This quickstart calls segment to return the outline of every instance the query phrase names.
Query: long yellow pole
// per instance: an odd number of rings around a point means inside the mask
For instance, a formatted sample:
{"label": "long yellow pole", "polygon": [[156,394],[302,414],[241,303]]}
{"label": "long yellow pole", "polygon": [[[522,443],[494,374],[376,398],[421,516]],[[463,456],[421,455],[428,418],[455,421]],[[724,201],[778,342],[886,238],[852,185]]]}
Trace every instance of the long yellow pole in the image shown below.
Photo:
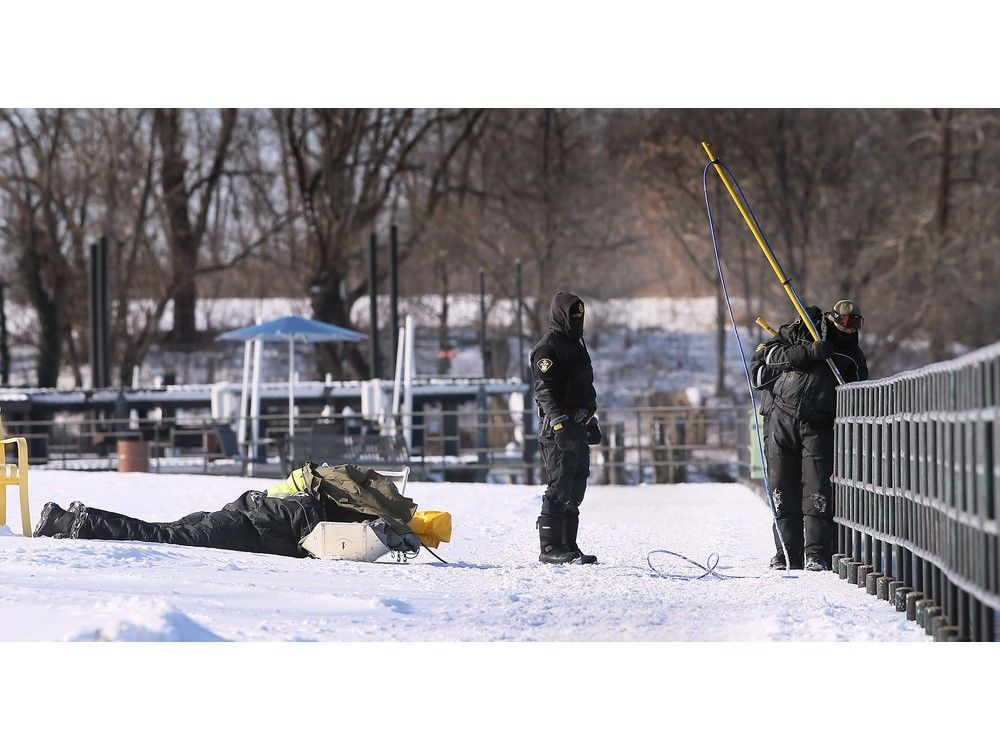
{"label": "long yellow pole", "polygon": [[761,318],[757,317],[754,322],[772,336],[777,335],[778,331],[771,326]]}
{"label": "long yellow pole", "polygon": [[[701,144],[732,199],[736,205],[743,218],[796,310],[812,336],[814,341],[818,341],[820,337],[810,317],[806,312],[793,287],[764,238],[744,202],[734,187],[726,172],[722,168],[719,161],[714,155],[708,142],[702,142]],[[845,383],[832,359],[826,359],[839,384]]]}

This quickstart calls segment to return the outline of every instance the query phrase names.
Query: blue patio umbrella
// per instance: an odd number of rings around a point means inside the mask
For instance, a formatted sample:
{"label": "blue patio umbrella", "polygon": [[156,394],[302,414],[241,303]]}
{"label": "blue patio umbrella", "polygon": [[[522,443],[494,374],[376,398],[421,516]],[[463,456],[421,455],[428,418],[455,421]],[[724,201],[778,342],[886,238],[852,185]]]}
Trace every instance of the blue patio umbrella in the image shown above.
{"label": "blue patio umbrella", "polygon": [[[360,342],[367,338],[364,334],[335,325],[298,316],[286,316],[277,319],[229,331],[216,337],[217,341],[241,341],[245,343],[243,387],[241,391],[241,424],[246,401],[246,391],[248,378],[250,343],[272,341],[287,341],[289,352],[289,436],[294,435],[294,345],[296,341],[313,343],[332,342]],[[258,417],[254,416],[250,456],[255,456],[259,427]],[[259,394],[259,360],[254,359],[253,392]],[[259,405],[254,411],[259,414]]]}
{"label": "blue patio umbrella", "polygon": [[277,319],[249,326],[224,333],[216,338],[220,341],[250,341],[254,340],[271,341],[300,341],[317,343],[322,342],[359,342],[368,338],[363,334],[335,325],[298,316],[287,316]]}

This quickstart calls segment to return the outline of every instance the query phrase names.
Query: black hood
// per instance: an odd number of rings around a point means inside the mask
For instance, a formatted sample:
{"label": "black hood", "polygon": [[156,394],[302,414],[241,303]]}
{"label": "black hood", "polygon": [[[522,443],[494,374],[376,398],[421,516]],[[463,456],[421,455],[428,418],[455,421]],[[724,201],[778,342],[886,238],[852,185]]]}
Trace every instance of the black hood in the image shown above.
{"label": "black hood", "polygon": [[807,313],[814,324],[818,326],[822,319],[823,314],[820,308],[814,305],[809,305],[804,308]]}
{"label": "black hood", "polygon": [[585,310],[583,301],[576,295],[567,291],[559,291],[553,298],[550,309],[551,317],[550,328],[559,332],[571,338],[578,338],[582,336],[583,332]]}
{"label": "black hood", "polygon": [[[834,327],[827,325],[828,321],[820,308],[814,305],[809,305],[804,308],[816,329],[820,340],[829,340],[828,330]],[[797,322],[802,322],[802,316],[798,317]],[[802,326],[806,328],[803,321]],[[812,340],[810,335],[809,340]]]}

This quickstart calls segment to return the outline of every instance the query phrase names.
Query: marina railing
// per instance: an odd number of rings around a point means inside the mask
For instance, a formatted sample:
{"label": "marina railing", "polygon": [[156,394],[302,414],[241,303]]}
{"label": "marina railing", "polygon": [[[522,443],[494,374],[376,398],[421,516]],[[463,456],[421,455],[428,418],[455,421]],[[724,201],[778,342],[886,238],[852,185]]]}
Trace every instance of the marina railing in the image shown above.
{"label": "marina railing", "polygon": [[[131,471],[140,466],[151,472],[198,472],[283,477],[289,466],[289,452],[298,464],[310,457],[289,449],[287,412],[261,415],[256,457],[250,460],[248,443],[237,444],[238,421],[219,421],[195,415],[165,419],[88,418],[78,414],[64,421],[10,421],[8,432],[28,438],[30,463],[39,468],[82,470],[122,470],[123,456],[129,459]],[[295,437],[317,436],[313,443],[336,446],[339,436],[348,447],[352,437],[403,433],[404,425],[410,428],[411,443],[406,452],[414,479],[545,483],[538,447],[537,419],[524,419],[520,412],[499,408],[469,408],[449,411],[427,407],[410,415],[389,415],[378,423],[356,415],[298,412],[295,421]],[[674,407],[602,408],[598,415],[605,439],[591,450],[591,482],[601,484],[675,483],[690,481],[735,481],[750,476],[746,407]],[[337,454],[320,459],[338,461]]]}
{"label": "marina railing", "polygon": [[999,641],[997,611],[1000,607],[996,489],[1000,478],[1000,343],[964,356],[879,380],[850,384],[838,389],[834,483],[837,542],[834,571],[891,603],[938,640]]}

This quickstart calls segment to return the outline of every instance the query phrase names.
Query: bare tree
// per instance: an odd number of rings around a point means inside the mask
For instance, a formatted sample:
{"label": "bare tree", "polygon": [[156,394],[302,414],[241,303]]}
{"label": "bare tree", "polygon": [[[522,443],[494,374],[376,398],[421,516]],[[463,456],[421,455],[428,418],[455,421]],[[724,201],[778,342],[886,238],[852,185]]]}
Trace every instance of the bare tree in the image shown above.
{"label": "bare tree", "polygon": [[475,289],[472,274],[480,264],[488,271],[490,289],[509,300],[514,294],[513,262],[522,260],[529,313],[529,332],[537,337],[547,325],[549,303],[554,292],[569,286],[585,296],[605,298],[631,285],[635,279],[618,273],[607,274],[616,258],[619,270],[625,257],[637,244],[629,214],[630,207],[620,171],[610,164],[604,147],[605,125],[594,113],[559,110],[490,112],[490,127],[479,140],[469,174],[468,198],[460,208],[465,219],[455,224],[466,261],[454,269],[465,274],[456,280],[462,289]]}
{"label": "bare tree", "polygon": [[[229,147],[237,119],[237,110],[227,109],[219,112],[217,129],[208,127],[201,113],[194,115],[190,128],[204,138],[190,136],[185,126],[183,112],[174,108],[155,111],[153,123],[162,159],[159,174],[163,205],[164,227],[171,258],[172,298],[174,305],[174,322],[172,336],[173,342],[192,342],[196,336],[195,306],[197,297],[196,279],[199,271],[199,251],[209,226],[210,213],[225,166]],[[208,130],[212,131],[210,137],[203,137]],[[193,164],[188,162],[194,154]]]}
{"label": "bare tree", "polygon": [[[728,338],[728,317],[721,281],[717,273],[706,216],[703,171],[705,158],[695,137],[675,138],[677,132],[697,133],[710,131],[715,120],[698,111],[657,111],[637,120],[633,127],[640,144],[631,157],[645,191],[641,198],[646,208],[644,222],[647,233],[658,239],[652,243],[661,262],[654,264],[655,273],[679,296],[689,296],[693,290],[711,291],[716,301],[715,332],[715,396],[727,394],[725,351]],[[715,228],[728,250],[733,250],[732,241],[740,251],[740,259],[745,261],[746,253],[742,227],[733,222],[727,204],[729,200],[713,172],[709,182]],[[742,264],[745,297],[750,286],[749,263]],[[734,252],[723,252],[723,262],[731,271]]]}
{"label": "bare tree", "polygon": [[[431,214],[443,189],[440,185],[455,150],[448,148],[436,164],[423,162],[419,147],[439,125],[463,121],[468,115],[462,111],[354,110],[283,110],[274,113],[290,163],[285,176],[305,226],[303,245],[308,251],[301,259],[300,278],[309,291],[315,317],[339,325],[348,325],[351,305],[367,288],[360,251],[363,238],[383,219],[404,174],[421,171],[432,182],[426,196]],[[346,345],[341,348],[349,366],[359,375],[367,372],[367,364],[358,346]],[[344,370],[334,348],[321,346],[321,367],[340,375]]]}
{"label": "bare tree", "polygon": [[[522,260],[529,312],[528,335],[537,335],[546,324],[548,299],[562,287],[592,298],[641,294],[716,295],[719,364],[726,345],[723,302],[712,264],[701,180],[705,157],[697,141],[707,138],[738,175],[765,232],[805,301],[825,307],[845,295],[859,300],[869,317],[863,338],[876,374],[994,341],[1000,302],[994,287],[1000,271],[1000,178],[1000,116],[987,110],[692,110],[624,111],[435,109],[427,110],[15,110],[0,110],[0,241],[10,300],[30,306],[39,320],[31,336],[11,343],[35,346],[38,383],[55,386],[61,373],[82,385],[86,368],[86,247],[102,234],[108,237],[113,298],[111,344],[121,383],[160,339],[161,322],[173,303],[175,325],[164,343],[192,348],[200,344],[193,311],[199,296],[309,294],[315,317],[348,326],[351,306],[368,288],[365,241],[369,232],[400,226],[404,293],[440,296],[439,349],[450,347],[450,296],[477,289],[477,268],[485,267],[493,305],[514,296],[514,260]],[[730,282],[752,311],[778,324],[793,312],[726,195],[716,194],[716,215]],[[364,353],[353,346],[321,349],[319,371],[361,375],[368,371]],[[494,319],[493,332],[506,339],[512,331]]]}
{"label": "bare tree", "polygon": [[86,213],[87,193],[66,190],[63,156],[66,149],[67,110],[21,112],[17,110],[0,111],[0,120],[6,127],[6,144],[1,159],[0,190],[3,194],[4,232],[5,245],[18,256],[16,269],[27,300],[38,316],[36,372],[39,387],[55,387],[58,381],[68,318],[66,310],[67,301],[81,297],[73,287],[79,276],[71,270],[80,267],[83,260],[72,253],[80,247],[71,240],[71,223]]}

